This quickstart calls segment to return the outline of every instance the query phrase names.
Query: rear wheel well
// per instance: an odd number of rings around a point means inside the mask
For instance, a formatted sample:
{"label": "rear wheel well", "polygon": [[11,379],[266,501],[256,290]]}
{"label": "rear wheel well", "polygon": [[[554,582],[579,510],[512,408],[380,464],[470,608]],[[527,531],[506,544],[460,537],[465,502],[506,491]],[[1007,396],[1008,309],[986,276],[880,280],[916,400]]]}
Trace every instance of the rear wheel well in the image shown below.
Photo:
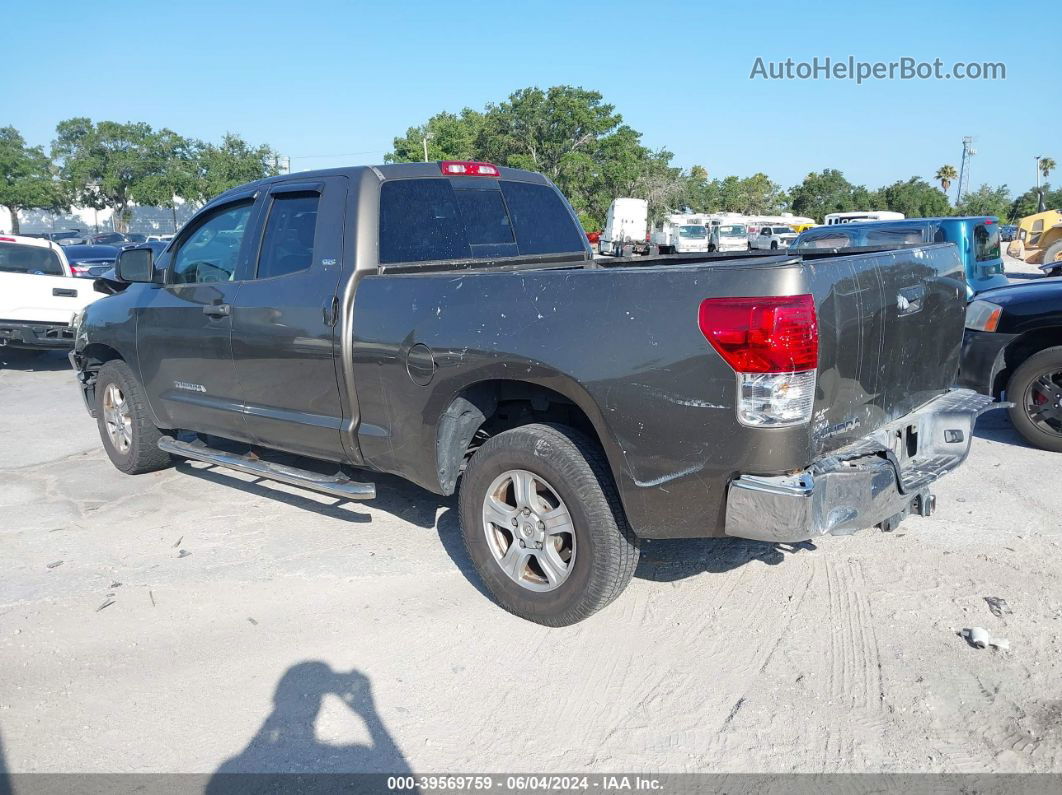
{"label": "rear wheel well", "polygon": [[437,459],[439,480],[444,494],[453,494],[459,476],[468,460],[487,439],[509,429],[535,423],[553,423],[577,429],[601,446],[597,430],[584,411],[570,399],[552,389],[524,382],[498,380],[479,383],[464,390],[452,401],[440,421],[437,434]]}
{"label": "rear wheel well", "polygon": [[1005,365],[996,376],[993,386],[993,395],[1000,396],[1005,390],[1010,377],[1029,357],[1046,348],[1062,345],[1062,326],[1037,329],[1023,334],[1010,343],[1004,351],[1004,361]]}

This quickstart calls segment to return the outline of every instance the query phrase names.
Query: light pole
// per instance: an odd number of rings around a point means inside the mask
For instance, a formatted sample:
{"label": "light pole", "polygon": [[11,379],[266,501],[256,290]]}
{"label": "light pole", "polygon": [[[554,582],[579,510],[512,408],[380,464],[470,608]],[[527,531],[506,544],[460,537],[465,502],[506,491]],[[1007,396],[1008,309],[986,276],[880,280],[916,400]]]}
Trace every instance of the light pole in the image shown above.
{"label": "light pole", "polygon": [[433,137],[432,133],[426,132],[422,139],[424,156],[424,162],[428,162],[428,140]]}
{"label": "light pole", "polygon": [[1044,156],[1035,156],[1036,168],[1036,187],[1038,191],[1040,187],[1040,173],[1041,175],[1040,166],[1040,162]]}

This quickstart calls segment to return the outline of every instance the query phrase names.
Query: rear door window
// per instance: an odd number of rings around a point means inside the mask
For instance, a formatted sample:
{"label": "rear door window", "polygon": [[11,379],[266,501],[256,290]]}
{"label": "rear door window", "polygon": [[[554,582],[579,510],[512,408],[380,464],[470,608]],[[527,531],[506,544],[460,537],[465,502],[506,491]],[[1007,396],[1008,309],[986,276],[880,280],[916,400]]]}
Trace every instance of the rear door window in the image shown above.
{"label": "rear door window", "polygon": [[974,241],[975,257],[978,262],[999,259],[1001,255],[1000,248],[999,228],[997,224],[977,224],[974,229]]}
{"label": "rear door window", "polygon": [[261,279],[284,275],[308,269],[312,263],[320,195],[316,193],[290,193],[277,195],[273,199],[265,229],[259,261],[257,277]]}
{"label": "rear door window", "polygon": [[37,275],[65,276],[61,263],[56,253],[49,248],[8,243],[0,243],[0,272]]}

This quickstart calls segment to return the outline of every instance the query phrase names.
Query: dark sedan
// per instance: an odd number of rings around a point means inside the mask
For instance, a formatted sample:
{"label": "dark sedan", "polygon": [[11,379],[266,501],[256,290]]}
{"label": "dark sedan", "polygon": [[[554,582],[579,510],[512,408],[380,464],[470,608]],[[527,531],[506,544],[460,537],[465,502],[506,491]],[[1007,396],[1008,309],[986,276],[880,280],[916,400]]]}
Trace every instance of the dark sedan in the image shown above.
{"label": "dark sedan", "polygon": [[959,377],[960,385],[1013,402],[1009,412],[1014,427],[1029,444],[1049,451],[1062,452],[1062,278],[1047,278],[1028,283],[981,292],[968,306]]}
{"label": "dark sedan", "polygon": [[101,275],[114,265],[120,249],[110,245],[70,245],[63,248],[74,276],[86,278],[95,278]]}

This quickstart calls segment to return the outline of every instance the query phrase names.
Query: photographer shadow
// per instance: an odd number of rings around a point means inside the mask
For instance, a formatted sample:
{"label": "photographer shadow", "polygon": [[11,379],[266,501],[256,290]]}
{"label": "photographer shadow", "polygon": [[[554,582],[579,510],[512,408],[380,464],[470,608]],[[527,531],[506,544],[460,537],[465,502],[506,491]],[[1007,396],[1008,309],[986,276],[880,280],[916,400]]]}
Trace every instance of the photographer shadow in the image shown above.
{"label": "photographer shadow", "polygon": [[[412,775],[408,763],[381,720],[373,701],[369,679],[357,671],[335,672],[323,661],[307,661],[291,666],[280,679],[274,695],[274,709],[241,753],[225,761],[217,770],[206,787],[207,793],[264,791],[290,783],[297,775],[301,791],[316,790],[318,785],[326,789],[335,784],[335,774],[385,774],[389,776]],[[372,743],[333,744],[320,742],[315,735],[315,723],[321,710],[324,697],[330,694],[337,696],[366,726]],[[358,791],[376,789],[376,777],[353,777],[344,781],[344,789]]]}

